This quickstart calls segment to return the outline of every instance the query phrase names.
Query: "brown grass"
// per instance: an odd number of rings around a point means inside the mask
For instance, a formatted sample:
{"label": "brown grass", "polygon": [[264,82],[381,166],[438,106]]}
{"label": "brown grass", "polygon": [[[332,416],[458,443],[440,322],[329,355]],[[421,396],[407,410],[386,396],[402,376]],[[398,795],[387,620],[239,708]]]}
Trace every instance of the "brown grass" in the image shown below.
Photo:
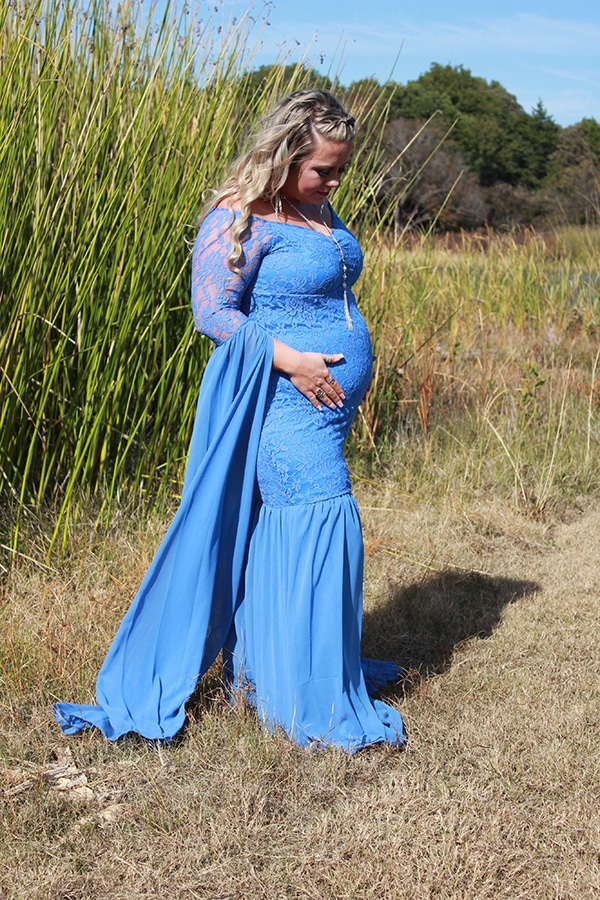
{"label": "brown grass", "polygon": [[416,501],[391,488],[356,484],[364,521],[367,556],[364,642],[367,653],[398,658],[408,667],[405,679],[386,694],[405,716],[410,740],[404,753],[378,748],[350,757],[334,751],[310,755],[276,735],[263,735],[251,713],[230,709],[219,694],[218,672],[212,674],[179,743],[160,751],[130,737],[115,747],[93,733],[66,739],[52,722],[50,708],[53,698],[90,700],[96,670],[119,619],[157,543],[163,522],[115,521],[111,536],[101,544],[95,529],[83,522],[71,533],[71,553],[54,569],[16,557],[2,583],[0,822],[4,845],[0,861],[0,897],[59,900],[155,898],[411,898],[596,898],[600,890],[599,738],[600,706],[599,557],[600,507],[582,502],[561,517],[529,518],[507,503],[483,495],[468,502]]}

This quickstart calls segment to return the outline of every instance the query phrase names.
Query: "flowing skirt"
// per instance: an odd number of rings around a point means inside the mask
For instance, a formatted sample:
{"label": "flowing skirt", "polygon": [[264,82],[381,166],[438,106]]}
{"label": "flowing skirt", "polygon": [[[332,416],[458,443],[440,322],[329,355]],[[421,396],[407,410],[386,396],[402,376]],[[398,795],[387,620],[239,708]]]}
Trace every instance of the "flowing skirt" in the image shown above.
{"label": "flowing skirt", "polygon": [[311,504],[278,507],[260,506],[250,540],[245,579],[245,594],[235,617],[236,639],[227,656],[237,689],[242,688],[267,728],[280,728],[302,746],[336,745],[348,751],[384,741],[398,746],[404,742],[402,719],[395,709],[369,697],[368,688],[375,689],[399,674],[399,667],[360,660],[362,607],[363,545],[360,521],[354,497],[350,493]]}

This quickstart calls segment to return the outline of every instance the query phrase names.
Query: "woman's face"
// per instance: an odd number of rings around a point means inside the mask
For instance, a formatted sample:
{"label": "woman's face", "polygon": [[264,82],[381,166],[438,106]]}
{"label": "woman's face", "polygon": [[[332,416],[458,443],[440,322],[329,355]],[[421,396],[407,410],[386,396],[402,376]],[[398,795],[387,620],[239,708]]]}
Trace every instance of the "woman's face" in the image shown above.
{"label": "woman's face", "polygon": [[350,158],[353,147],[353,142],[333,142],[317,136],[312,154],[295,167],[291,169],[283,188],[283,193],[292,200],[307,204],[321,204],[327,197],[329,193],[339,185],[341,178]]}

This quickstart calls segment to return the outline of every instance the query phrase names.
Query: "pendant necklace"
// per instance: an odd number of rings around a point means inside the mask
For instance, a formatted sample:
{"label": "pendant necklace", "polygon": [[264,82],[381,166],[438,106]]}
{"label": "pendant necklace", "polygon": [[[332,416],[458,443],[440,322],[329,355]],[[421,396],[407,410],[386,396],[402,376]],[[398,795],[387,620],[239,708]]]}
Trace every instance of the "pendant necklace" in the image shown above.
{"label": "pendant necklace", "polygon": [[[319,209],[319,214],[321,221],[327,232],[326,236],[330,237],[338,251],[341,260],[344,307],[346,323],[349,330],[354,330],[349,308],[347,288],[347,267],[343,249],[334,234],[332,230],[324,219],[322,205]],[[301,219],[305,221],[311,230],[321,233],[315,226],[285,195],[281,195],[282,197]]]}

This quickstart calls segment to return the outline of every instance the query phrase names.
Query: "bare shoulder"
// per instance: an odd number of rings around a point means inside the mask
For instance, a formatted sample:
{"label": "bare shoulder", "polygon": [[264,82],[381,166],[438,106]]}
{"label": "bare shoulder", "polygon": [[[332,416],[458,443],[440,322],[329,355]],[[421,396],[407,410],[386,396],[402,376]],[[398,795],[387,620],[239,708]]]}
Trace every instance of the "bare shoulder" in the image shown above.
{"label": "bare shoulder", "polygon": [[219,203],[213,208],[218,209],[232,210],[240,212],[241,210],[241,206],[238,198],[228,197],[221,199]]}
{"label": "bare shoulder", "polygon": [[[267,200],[258,199],[251,202],[250,207],[250,211],[251,215],[266,219],[275,220],[277,217],[272,205]],[[235,197],[233,198],[225,198],[220,201],[215,208],[233,210],[236,212],[241,212],[241,204],[239,198]]]}
{"label": "bare shoulder", "polygon": [[276,220],[278,217],[273,206],[268,200],[258,199],[251,203],[250,208],[252,215],[269,220]]}

